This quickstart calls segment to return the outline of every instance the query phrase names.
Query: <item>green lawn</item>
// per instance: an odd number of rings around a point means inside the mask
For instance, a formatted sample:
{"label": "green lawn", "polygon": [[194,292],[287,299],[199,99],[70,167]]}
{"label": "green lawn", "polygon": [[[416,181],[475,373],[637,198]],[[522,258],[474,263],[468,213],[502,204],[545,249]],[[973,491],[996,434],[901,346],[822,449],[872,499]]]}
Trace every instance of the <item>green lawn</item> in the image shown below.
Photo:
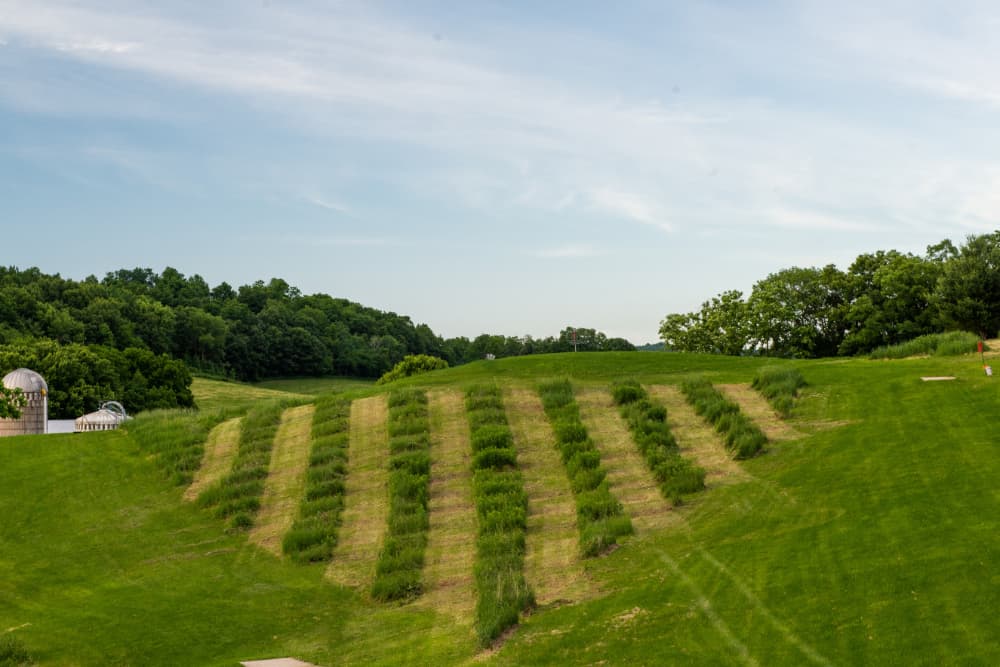
{"label": "green lawn", "polygon": [[[603,594],[590,601],[535,611],[489,661],[499,664],[862,664],[991,665],[1000,662],[1000,496],[999,379],[984,377],[977,356],[890,361],[836,360],[795,363],[809,383],[791,421],[806,438],[768,446],[762,456],[742,463],[751,481],[695,494],[680,511],[684,523],[659,534],[632,539],[611,555],[584,563]],[[322,567],[305,567],[275,560],[202,510],[181,503],[181,492],[126,434],[115,433],[0,439],[0,634],[10,627],[41,664],[235,665],[238,660],[291,655],[320,664],[457,664],[474,657],[475,641],[448,618],[416,605],[376,605],[322,579]],[[406,380],[402,384],[462,386],[491,378],[514,383],[568,375],[575,383],[598,384],[624,377],[672,384],[690,372],[706,373],[714,382],[747,382],[766,360],[657,353],[569,354],[474,363]],[[921,375],[956,375],[953,382],[921,382]]]}
{"label": "green lawn", "polygon": [[365,378],[332,376],[328,377],[284,378],[267,380],[256,383],[252,386],[261,388],[293,393],[312,395],[346,392],[368,388],[374,385],[374,380]]}

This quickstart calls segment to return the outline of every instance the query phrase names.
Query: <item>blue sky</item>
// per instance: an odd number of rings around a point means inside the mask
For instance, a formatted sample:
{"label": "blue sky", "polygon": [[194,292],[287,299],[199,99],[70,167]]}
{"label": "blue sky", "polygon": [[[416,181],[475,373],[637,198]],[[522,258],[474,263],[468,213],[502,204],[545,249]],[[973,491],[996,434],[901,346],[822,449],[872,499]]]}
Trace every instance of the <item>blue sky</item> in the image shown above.
{"label": "blue sky", "polygon": [[164,2],[0,1],[0,263],[81,278],[128,266],[173,267],[216,284],[282,277],[306,292],[324,292],[412,316],[445,336],[491,334],[550,336],[568,324],[593,327],[638,343],[656,340],[659,321],[669,312],[687,311],[726,288],[749,292],[754,282],[781,268],[834,263],[845,269],[859,253],[892,248],[920,253],[931,243],[1000,227],[1000,6],[993,3],[669,2]]}

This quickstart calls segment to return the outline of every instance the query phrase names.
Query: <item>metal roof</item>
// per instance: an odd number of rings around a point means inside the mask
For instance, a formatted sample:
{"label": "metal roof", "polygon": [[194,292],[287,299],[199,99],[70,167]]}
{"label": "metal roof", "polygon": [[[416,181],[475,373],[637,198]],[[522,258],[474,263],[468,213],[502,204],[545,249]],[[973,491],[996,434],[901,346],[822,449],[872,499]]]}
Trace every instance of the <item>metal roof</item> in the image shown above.
{"label": "metal roof", "polygon": [[3,379],[3,385],[7,388],[12,389],[16,388],[20,389],[25,393],[31,393],[48,392],[48,387],[46,382],[42,376],[36,372],[26,368],[19,368],[7,374]]}

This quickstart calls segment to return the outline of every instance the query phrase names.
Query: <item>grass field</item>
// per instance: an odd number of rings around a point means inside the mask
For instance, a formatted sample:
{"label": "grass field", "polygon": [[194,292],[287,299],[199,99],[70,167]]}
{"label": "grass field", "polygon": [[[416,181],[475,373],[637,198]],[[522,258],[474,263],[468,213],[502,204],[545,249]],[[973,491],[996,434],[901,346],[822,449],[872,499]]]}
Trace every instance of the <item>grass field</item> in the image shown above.
{"label": "grass field", "polygon": [[[1000,386],[984,375],[977,355],[887,361],[837,360],[790,362],[807,381],[786,424],[799,437],[770,440],[761,456],[728,464],[741,470],[687,498],[657,530],[641,530],[605,557],[561,563],[585,579],[569,603],[544,599],[497,651],[481,656],[467,625],[425,603],[385,604],[370,601],[366,585],[342,585],[320,565],[301,565],[260,548],[205,509],[182,500],[184,485],[174,485],[128,432],[0,439],[0,636],[16,638],[42,665],[236,665],[237,661],[289,655],[318,664],[601,664],[839,665],[843,664],[990,665],[1000,662],[1000,491],[1000,460],[995,415],[1000,414]],[[586,403],[588,420],[608,419],[614,408],[586,397],[617,379],[636,378],[653,394],[696,372],[718,385],[747,385],[766,360],[669,354],[609,353],[552,355],[480,362],[357,392],[370,395],[401,385],[460,390],[474,383],[497,381],[505,391],[528,397],[540,381],[567,376]],[[249,406],[269,397],[288,398],[288,392],[201,380],[194,385],[199,406]],[[542,516],[532,514],[532,494],[546,494],[545,483],[566,484],[565,472],[542,477],[525,468],[529,541]],[[561,572],[535,571],[531,547],[525,573],[536,592],[558,582]],[[534,437],[517,441],[519,460],[544,460],[521,447],[526,443],[559,462],[553,443]],[[528,399],[505,401],[512,426],[524,420],[516,412]],[[352,447],[386,440],[352,431]],[[922,382],[920,376],[956,376],[953,382]],[[701,441],[691,451],[714,447]]]}

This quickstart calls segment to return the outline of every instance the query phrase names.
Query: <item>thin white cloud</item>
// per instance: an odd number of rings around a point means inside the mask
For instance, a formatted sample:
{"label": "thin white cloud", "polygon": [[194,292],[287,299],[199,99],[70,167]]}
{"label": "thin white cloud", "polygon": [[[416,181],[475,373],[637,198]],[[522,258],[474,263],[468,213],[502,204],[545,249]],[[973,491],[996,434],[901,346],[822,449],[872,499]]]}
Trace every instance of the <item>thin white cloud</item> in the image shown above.
{"label": "thin white cloud", "polygon": [[665,231],[672,231],[672,226],[663,219],[663,214],[656,210],[656,205],[647,199],[636,194],[608,188],[600,188],[591,193],[591,199],[596,206],[613,215],[625,218],[635,222],[653,226]]}
{"label": "thin white cloud", "polygon": [[762,223],[788,229],[803,230],[825,230],[859,232],[869,232],[879,230],[880,226],[867,221],[852,217],[819,212],[814,210],[787,207],[783,208],[773,208],[762,212],[763,216]]}
{"label": "thin white cloud", "polygon": [[341,203],[328,198],[315,195],[306,195],[303,197],[306,202],[318,207],[328,210],[347,215],[350,214],[350,209]]}

